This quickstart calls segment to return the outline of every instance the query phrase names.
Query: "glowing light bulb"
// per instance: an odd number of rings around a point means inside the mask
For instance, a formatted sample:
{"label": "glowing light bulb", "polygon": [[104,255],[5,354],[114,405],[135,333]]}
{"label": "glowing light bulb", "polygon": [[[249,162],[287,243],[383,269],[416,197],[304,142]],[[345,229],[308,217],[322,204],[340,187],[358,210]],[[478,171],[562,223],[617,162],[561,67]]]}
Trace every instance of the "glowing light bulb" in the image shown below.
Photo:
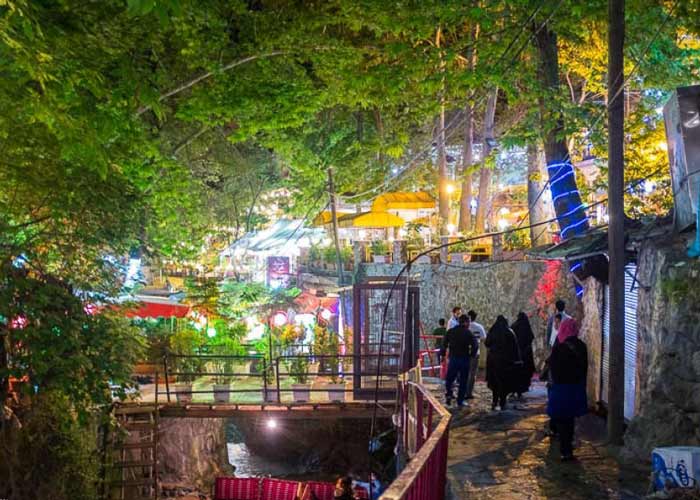
{"label": "glowing light bulb", "polygon": [[446,187],[446,190],[448,194],[452,194],[454,193],[456,189],[454,185],[452,183],[448,183]]}
{"label": "glowing light bulb", "polygon": [[331,319],[332,314],[330,310],[323,308],[325,309],[322,309],[320,314],[322,319],[326,320],[327,321]]}
{"label": "glowing light bulb", "polygon": [[448,230],[449,234],[454,234],[455,230],[456,230],[456,226],[455,225],[450,223],[451,224],[447,224],[446,229]]}
{"label": "glowing light bulb", "polygon": [[212,326],[211,326],[207,328],[207,336],[210,338],[212,338],[216,336],[216,329]]}
{"label": "glowing light bulb", "polygon": [[266,421],[266,426],[269,430],[273,430],[276,429],[278,424],[276,420],[272,418]]}
{"label": "glowing light bulb", "polygon": [[668,145],[666,141],[660,141],[658,144],[658,148],[664,151],[667,151],[668,149]]}
{"label": "glowing light bulb", "polygon": [[280,327],[287,323],[287,317],[284,313],[280,312],[277,312],[273,317],[273,322],[274,326]]}
{"label": "glowing light bulb", "polygon": [[507,220],[505,219],[499,219],[497,223],[499,228],[501,231],[505,230],[508,226],[509,224]]}

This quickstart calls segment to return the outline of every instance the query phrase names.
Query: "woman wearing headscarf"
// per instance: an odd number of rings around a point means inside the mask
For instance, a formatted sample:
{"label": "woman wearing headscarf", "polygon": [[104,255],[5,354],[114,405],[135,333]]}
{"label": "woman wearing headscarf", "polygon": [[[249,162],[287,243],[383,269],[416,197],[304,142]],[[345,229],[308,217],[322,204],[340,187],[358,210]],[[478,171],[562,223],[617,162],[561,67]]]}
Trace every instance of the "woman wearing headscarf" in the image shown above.
{"label": "woman wearing headscarf", "polygon": [[551,418],[560,437],[560,448],[562,461],[570,461],[574,459],[573,452],[573,442],[575,418],[585,415],[588,411],[587,402],[586,387],[588,360],[586,345],[578,337],[578,326],[575,320],[571,318],[567,318],[562,321],[557,334],[557,341],[554,346],[550,358],[550,376],[552,384],[549,393],[547,412]]}
{"label": "woman wearing headscarf", "polygon": [[499,315],[488,333],[485,344],[488,349],[487,362],[487,371],[486,375],[488,387],[492,390],[493,396],[492,407],[494,411],[498,406],[503,411],[506,406],[506,399],[508,394],[516,390],[518,373],[522,364],[519,353],[517,339],[514,332],[508,327],[508,322],[504,316]]}
{"label": "woman wearing headscarf", "polygon": [[516,392],[520,398],[522,394],[529,391],[532,378],[535,371],[533,348],[534,335],[527,314],[523,312],[519,312],[516,320],[510,327],[516,335],[522,364],[515,393]]}

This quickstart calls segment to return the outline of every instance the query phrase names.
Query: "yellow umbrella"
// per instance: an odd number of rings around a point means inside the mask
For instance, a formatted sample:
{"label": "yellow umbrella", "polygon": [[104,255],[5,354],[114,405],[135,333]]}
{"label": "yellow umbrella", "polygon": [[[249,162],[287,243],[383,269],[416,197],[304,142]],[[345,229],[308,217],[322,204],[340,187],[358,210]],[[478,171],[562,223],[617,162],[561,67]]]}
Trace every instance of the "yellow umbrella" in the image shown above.
{"label": "yellow umbrella", "polygon": [[372,203],[372,212],[380,212],[392,209],[426,209],[435,208],[435,200],[428,192],[398,192],[386,193],[378,196]]}
{"label": "yellow umbrella", "polygon": [[381,212],[372,211],[359,214],[348,214],[339,218],[339,226],[341,227],[382,228],[401,227],[406,223],[403,219],[397,216],[387,212]]}

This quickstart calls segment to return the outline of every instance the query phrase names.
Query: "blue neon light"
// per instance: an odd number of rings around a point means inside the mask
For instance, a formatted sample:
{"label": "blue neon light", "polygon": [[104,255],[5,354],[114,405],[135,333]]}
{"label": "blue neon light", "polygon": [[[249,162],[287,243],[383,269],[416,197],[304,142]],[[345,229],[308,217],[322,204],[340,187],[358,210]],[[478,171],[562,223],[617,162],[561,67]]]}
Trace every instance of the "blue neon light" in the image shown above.
{"label": "blue neon light", "polygon": [[566,238],[564,236],[566,232],[582,225],[583,224],[588,222],[588,217],[586,214],[583,219],[573,224],[571,224],[563,229],[561,231],[562,238]]}
{"label": "blue neon light", "polygon": [[578,193],[580,194],[578,189],[570,191],[569,191],[562,193],[558,195],[552,199],[552,203],[554,203],[558,200],[562,198],[573,194]]}
{"label": "blue neon light", "polygon": [[577,262],[570,267],[570,272],[573,272],[579,268],[580,268],[584,265],[580,262]]}

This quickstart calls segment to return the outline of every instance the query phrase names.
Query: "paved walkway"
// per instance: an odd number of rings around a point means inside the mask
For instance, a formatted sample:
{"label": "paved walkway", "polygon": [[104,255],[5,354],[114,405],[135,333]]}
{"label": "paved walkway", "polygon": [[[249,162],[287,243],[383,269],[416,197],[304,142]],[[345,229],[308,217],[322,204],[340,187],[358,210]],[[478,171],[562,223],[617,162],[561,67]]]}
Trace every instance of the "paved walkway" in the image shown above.
{"label": "paved walkway", "polygon": [[560,464],[558,442],[551,443],[543,432],[547,419],[545,412],[546,392],[544,386],[538,383],[522,402],[509,404],[510,408],[503,412],[492,412],[490,408],[491,394],[483,383],[477,383],[477,396],[465,410],[453,409],[454,418],[450,433],[450,445],[448,455],[449,498],[456,500],[467,499],[471,500],[488,499],[508,500],[513,499],[546,499],[581,500],[600,499],[633,500],[643,498],[648,484],[648,476],[639,470],[633,471],[621,468],[614,459],[610,457],[598,436],[604,436],[604,422],[595,416],[584,417],[577,425],[577,441],[575,453],[579,460],[573,463]]}

